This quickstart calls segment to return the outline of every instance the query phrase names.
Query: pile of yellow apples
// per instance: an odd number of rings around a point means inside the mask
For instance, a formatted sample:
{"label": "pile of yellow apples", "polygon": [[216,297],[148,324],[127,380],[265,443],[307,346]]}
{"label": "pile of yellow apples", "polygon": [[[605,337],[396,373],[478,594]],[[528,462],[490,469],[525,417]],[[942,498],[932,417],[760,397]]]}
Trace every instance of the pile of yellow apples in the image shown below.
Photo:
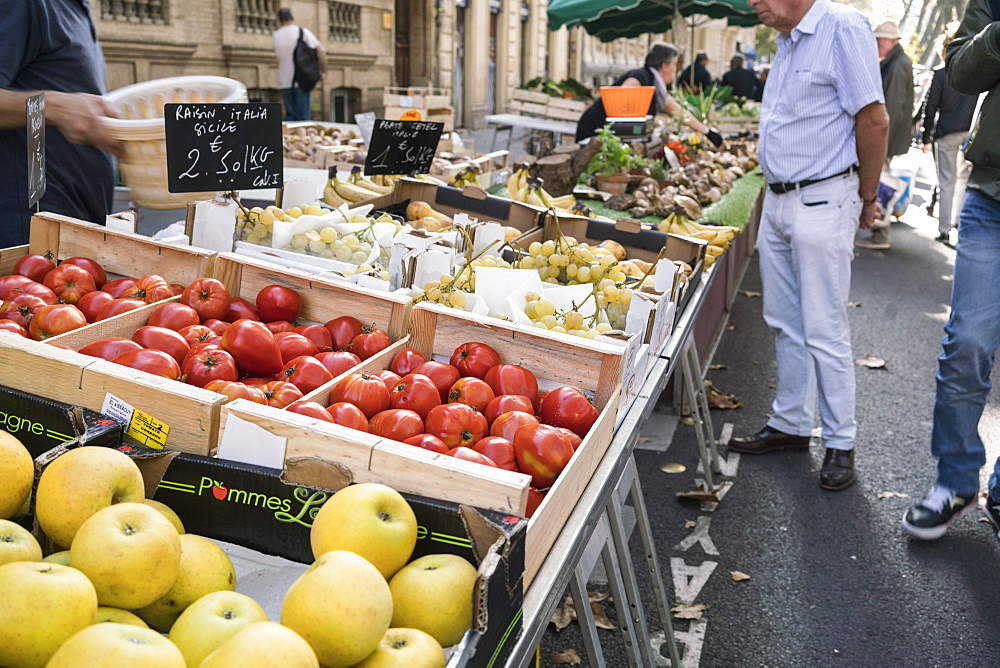
{"label": "pile of yellow apples", "polygon": [[410,561],[417,538],[417,520],[407,501],[395,490],[373,482],[348,486],[330,497],[315,517],[310,536],[315,562],[285,591],[279,623],[270,620],[257,601],[236,591],[235,569],[225,550],[206,538],[185,533],[180,518],[164,504],[145,498],[142,473],[130,457],[110,447],[86,446],[71,449],[53,460],[41,473],[33,500],[37,524],[52,542],[66,549],[44,556],[35,535],[8,519],[26,510],[34,478],[34,461],[18,439],[0,430],[0,610],[0,665],[17,667],[138,666],[164,668],[239,666],[332,667],[446,666],[445,648],[458,642],[472,623],[472,596],[478,570],[456,554],[432,554]]}

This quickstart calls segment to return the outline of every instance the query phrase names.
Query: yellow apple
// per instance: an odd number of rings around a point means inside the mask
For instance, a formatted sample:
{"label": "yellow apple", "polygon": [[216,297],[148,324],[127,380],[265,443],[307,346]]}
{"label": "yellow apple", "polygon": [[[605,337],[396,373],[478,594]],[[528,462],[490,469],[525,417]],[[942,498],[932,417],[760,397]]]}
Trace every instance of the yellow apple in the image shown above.
{"label": "yellow apple", "polygon": [[223,549],[208,539],[197,535],[183,533],[180,537],[181,553],[179,573],[172,587],[153,603],[137,610],[137,614],[153,628],[161,632],[167,633],[180,614],[191,604],[206,594],[223,590],[236,591],[236,576],[233,564]]}
{"label": "yellow apple", "polygon": [[0,519],[0,565],[7,563],[22,561],[42,561],[41,547],[36,539],[28,530],[16,523],[5,519]]}
{"label": "yellow apple", "polygon": [[360,483],[343,488],[330,497],[323,505],[313,522],[310,534],[311,545],[314,557],[318,559],[322,554],[334,550],[347,550],[360,555],[372,563],[387,580],[410,560],[417,538],[417,524],[415,516],[407,501],[395,490],[379,483]]}
{"label": "yellow apple", "polygon": [[67,566],[70,566],[70,550],[62,550],[48,555],[43,558],[42,561],[50,563],[56,563]]}
{"label": "yellow apple", "polygon": [[79,527],[94,513],[110,505],[126,502],[140,502],[144,497],[144,484],[138,467],[127,455],[111,448],[98,446],[85,446],[70,450],[56,459],[42,472],[37,489],[35,506],[37,520],[45,534],[62,547],[69,547]]}
{"label": "yellow apple", "polygon": [[112,622],[107,622],[90,626],[78,632],[67,640],[52,657],[46,668],[90,668],[96,666],[141,666],[145,668],[185,668],[185,661],[179,649],[166,638],[151,629]]}
{"label": "yellow apple", "polygon": [[198,668],[230,668],[235,665],[244,668],[268,668],[274,666],[285,668],[319,668],[318,660],[314,651],[302,637],[287,627],[276,622],[254,622],[235,634],[204,659]]}
{"label": "yellow apple", "polygon": [[5,431],[0,430],[0,481],[4,481],[0,488],[0,519],[7,519],[19,513],[29,496],[34,478],[34,463],[31,455],[25,447],[17,438]]}
{"label": "yellow apple", "polygon": [[71,563],[93,582],[101,605],[131,609],[141,608],[158,599],[172,587],[178,576],[181,554],[180,538],[172,524],[157,511],[141,503],[120,503],[100,509],[82,524],[76,534],[71,547]]}
{"label": "yellow apple", "polygon": [[375,649],[390,624],[392,616],[392,597],[385,579],[371,563],[355,553],[342,550],[335,550],[324,554],[288,588],[282,605],[281,622],[304,637],[316,653],[321,664],[330,668],[350,666],[365,658]]}
{"label": "yellow apple", "polygon": [[442,647],[434,637],[418,629],[406,628],[390,628],[383,637],[377,649],[365,659],[357,664],[354,668],[444,668],[447,663],[447,657]]}
{"label": "yellow apple", "polygon": [[477,569],[464,558],[449,554],[431,554],[415,560],[401,569],[389,582],[393,598],[393,611],[392,626],[420,629],[430,634],[444,647],[457,643],[472,624],[472,607],[473,591],[477,576]]}
{"label": "yellow apple", "polygon": [[199,668],[201,661],[240,630],[252,623],[269,621],[262,607],[253,599],[243,594],[232,591],[218,591],[204,596],[188,606],[171,627],[169,638],[182,652],[189,668]]}
{"label": "yellow apple", "polygon": [[164,503],[151,499],[142,499],[141,502],[155,509],[165,516],[174,526],[179,534],[185,534],[186,532],[183,524],[176,512]]}
{"label": "yellow apple", "polygon": [[94,623],[97,609],[97,597],[93,585],[81,572],[70,567],[38,561],[10,563],[0,566],[0,646],[3,666],[42,667],[63,643],[78,631]]}
{"label": "yellow apple", "polygon": [[118,608],[103,606],[98,606],[97,613],[96,623],[112,622],[122,624],[127,624],[144,628],[148,628],[147,624],[140,618],[129,611]]}

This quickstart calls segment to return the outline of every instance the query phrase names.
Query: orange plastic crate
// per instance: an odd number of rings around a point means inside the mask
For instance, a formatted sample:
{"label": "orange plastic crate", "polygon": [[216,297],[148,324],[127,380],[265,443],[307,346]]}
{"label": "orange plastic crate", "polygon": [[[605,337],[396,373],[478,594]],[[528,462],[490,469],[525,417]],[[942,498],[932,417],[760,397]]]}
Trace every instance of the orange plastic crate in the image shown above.
{"label": "orange plastic crate", "polygon": [[600,94],[607,117],[626,118],[634,118],[645,117],[649,112],[649,107],[655,92],[655,86],[633,86],[631,87],[600,87]]}

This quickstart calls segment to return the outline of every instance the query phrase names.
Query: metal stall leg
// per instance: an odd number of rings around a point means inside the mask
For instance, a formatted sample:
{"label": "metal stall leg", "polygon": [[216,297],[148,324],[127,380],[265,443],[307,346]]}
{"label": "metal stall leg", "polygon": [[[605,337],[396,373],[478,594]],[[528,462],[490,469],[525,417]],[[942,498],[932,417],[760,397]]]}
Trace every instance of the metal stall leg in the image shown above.
{"label": "metal stall leg", "polygon": [[507,133],[506,147],[509,151],[511,141],[513,126],[509,125],[495,125],[493,129],[493,134],[491,146],[491,152],[496,150],[497,139],[498,133],[506,131]]}
{"label": "metal stall leg", "polygon": [[682,381],[691,408],[700,455],[705,473],[705,482],[710,490],[715,488],[713,473],[720,473],[716,442],[699,362],[696,349],[692,341],[682,350],[680,358]]}

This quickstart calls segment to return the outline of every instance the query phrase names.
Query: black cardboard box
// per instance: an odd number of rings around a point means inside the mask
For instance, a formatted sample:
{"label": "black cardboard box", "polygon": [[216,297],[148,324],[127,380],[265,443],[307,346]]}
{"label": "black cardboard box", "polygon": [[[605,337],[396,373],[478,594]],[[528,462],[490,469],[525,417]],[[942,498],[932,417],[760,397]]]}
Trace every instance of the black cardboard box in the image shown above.
{"label": "black cardboard box", "polygon": [[86,408],[49,400],[43,397],[0,386],[0,428],[12,434],[22,442],[34,458],[55,447],[70,441],[75,441],[81,445],[96,445],[116,447],[122,442],[122,424],[109,417]]}

